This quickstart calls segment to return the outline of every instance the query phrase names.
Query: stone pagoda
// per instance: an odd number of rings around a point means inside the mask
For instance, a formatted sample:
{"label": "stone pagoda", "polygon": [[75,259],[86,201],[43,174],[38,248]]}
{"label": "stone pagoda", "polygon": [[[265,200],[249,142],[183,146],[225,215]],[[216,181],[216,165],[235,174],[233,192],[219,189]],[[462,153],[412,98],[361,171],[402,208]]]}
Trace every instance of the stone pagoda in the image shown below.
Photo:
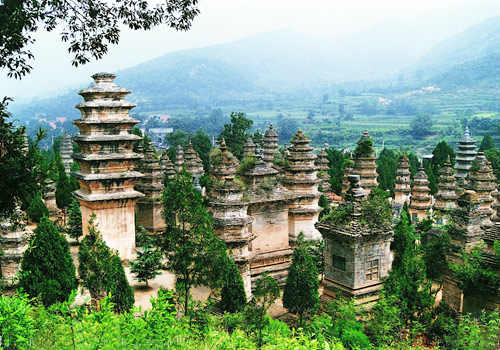
{"label": "stone pagoda", "polygon": [[269,129],[265,132],[263,140],[264,144],[263,151],[264,158],[264,162],[270,166],[273,166],[275,158],[276,153],[278,152],[278,135],[274,129],[272,124],[270,124]]}
{"label": "stone pagoda", "polygon": [[318,205],[320,194],[318,191],[318,181],[315,163],[316,156],[312,152],[313,148],[310,145],[310,141],[300,129],[291,140],[292,145],[289,149],[290,154],[287,158],[284,170],[285,179],[284,181],[285,187],[295,195],[296,199],[289,210],[290,242],[295,242],[300,232],[303,232],[306,240],[316,240],[320,238],[319,232],[315,229],[314,225],[318,220],[319,213],[321,209]]}
{"label": "stone pagoda", "polygon": [[359,204],[366,198],[366,192],[360,185],[359,175],[349,175],[350,187],[346,196],[347,202],[340,205],[352,208],[352,213],[345,224],[326,218],[316,224],[324,239],[325,245],[324,253],[325,257],[325,276],[323,282],[323,293],[320,297],[324,303],[336,298],[339,291],[346,298],[356,297],[356,304],[369,308],[379,297],[379,291],[382,287],[382,278],[388,275],[391,268],[391,258],[390,245],[393,235],[392,227],[389,220],[386,226],[374,226],[360,220],[362,215]]}
{"label": "stone pagoda", "polygon": [[109,247],[118,251],[122,259],[128,260],[133,257],[135,245],[135,223],[134,206],[143,195],[133,188],[142,174],[134,170],[134,163],[143,156],[133,152],[134,143],[141,138],[131,133],[131,129],[139,121],[129,116],[129,112],[135,105],[123,99],[131,91],[117,86],[113,82],[115,75],[108,73],[99,73],[92,76],[95,84],[79,93],[85,101],[75,106],[82,113],[81,118],[72,122],[79,128],[79,134],[72,139],[79,145],[80,154],[73,154],[73,159],[79,164],[80,170],[72,174],[80,184],[80,189],[73,193],[81,204],[82,218],[82,224],[84,235],[88,234],[88,223],[93,213],[96,217],[95,222],[104,240]]}
{"label": "stone pagoda", "polygon": [[318,153],[317,158],[315,163],[318,168],[318,176],[321,182],[320,182],[322,193],[331,201],[330,195],[331,191],[330,177],[328,173],[329,169],[329,164],[328,155],[325,148],[324,148]]}
{"label": "stone pagoda", "polygon": [[355,173],[354,164],[355,166],[354,159],[352,153],[351,153],[346,165],[345,165],[343,177],[342,182],[342,196],[344,199],[350,187],[349,176],[350,175],[354,175]]}
{"label": "stone pagoda", "polygon": [[204,173],[203,164],[198,154],[190,141],[184,152],[184,166],[187,172],[188,172],[195,178],[199,178]]}
{"label": "stone pagoda", "polygon": [[378,177],[376,161],[375,152],[374,148],[372,146],[373,142],[369,143],[366,143],[367,140],[372,141],[369,131],[365,130],[357,144],[359,144],[354,153],[355,155],[355,164],[354,173],[360,176],[360,184],[367,193],[369,195],[373,187],[377,187],[378,183],[377,179]]}
{"label": "stone pagoda", "polygon": [[175,171],[174,166],[169,157],[167,153],[168,152],[164,152],[161,157],[161,169],[164,173],[164,178],[171,179],[175,176]]}
{"label": "stone pagoda", "polygon": [[466,183],[466,178],[472,165],[472,163],[475,158],[477,153],[475,149],[476,147],[476,140],[472,139],[470,135],[468,127],[467,126],[463,138],[458,141],[458,149],[455,166],[457,183],[458,186],[464,188]]}
{"label": "stone pagoda", "polygon": [[56,185],[53,180],[48,177],[47,177],[44,182],[43,191],[42,196],[44,203],[48,209],[51,217],[56,217],[59,213],[59,209],[56,202],[56,194],[55,196],[56,189]]}
{"label": "stone pagoda", "polygon": [[410,200],[411,188],[411,175],[409,161],[406,155],[404,154],[399,157],[396,174],[394,193],[395,193],[394,204],[402,208],[405,203],[409,204]]}
{"label": "stone pagoda", "polygon": [[137,225],[144,227],[149,233],[155,233],[163,231],[166,227],[165,220],[163,216],[163,209],[162,196],[164,189],[163,183],[164,175],[157,158],[155,157],[151,142],[149,142],[140,169],[144,176],[139,181],[134,188],[144,194],[145,196],[139,199],[135,208],[137,219]]}
{"label": "stone pagoda", "polygon": [[70,173],[70,169],[72,161],[73,147],[72,142],[70,137],[65,133],[61,141],[60,152],[62,160],[66,173]]}
{"label": "stone pagoda", "polygon": [[256,146],[251,137],[248,137],[246,142],[243,147],[243,151],[244,157],[255,157],[256,155]]}
{"label": "stone pagoda", "polygon": [[248,206],[248,202],[243,199],[242,184],[235,180],[236,170],[239,163],[237,159],[228,151],[224,139],[219,148],[220,153],[217,160],[213,165],[213,171],[212,176],[215,181],[211,193],[209,194],[211,210],[214,222],[214,230],[225,242],[228,248],[232,250],[232,255],[238,266],[243,279],[245,290],[247,297],[251,297],[251,286],[250,263],[256,254],[250,252],[249,247],[249,243],[255,238],[250,228],[253,219],[247,215]]}
{"label": "stone pagoda", "polygon": [[435,196],[434,210],[436,215],[436,224],[441,225],[445,225],[448,221],[446,218],[445,214],[456,208],[456,201],[458,197],[454,172],[450,162],[450,158],[448,157],[447,161],[444,163],[439,172],[439,182],[437,186],[438,191]]}
{"label": "stone pagoda", "polygon": [[409,210],[413,224],[418,220],[421,221],[427,218],[428,214],[432,208],[432,198],[430,194],[429,183],[427,176],[423,168],[420,168],[415,176],[412,191],[411,202],[410,200]]}
{"label": "stone pagoda", "polygon": [[175,165],[174,167],[176,172],[180,172],[182,170],[184,161],[184,151],[181,145],[178,145],[176,150],[175,161]]}
{"label": "stone pagoda", "polygon": [[474,191],[477,197],[477,200],[480,205],[477,209],[481,214],[482,218],[482,226],[492,226],[491,218],[493,214],[493,210],[492,205],[494,201],[492,194],[496,188],[496,178],[493,173],[490,161],[488,161],[483,152],[478,152],[476,157],[472,163],[472,165],[469,169],[469,180],[467,185],[467,189]]}

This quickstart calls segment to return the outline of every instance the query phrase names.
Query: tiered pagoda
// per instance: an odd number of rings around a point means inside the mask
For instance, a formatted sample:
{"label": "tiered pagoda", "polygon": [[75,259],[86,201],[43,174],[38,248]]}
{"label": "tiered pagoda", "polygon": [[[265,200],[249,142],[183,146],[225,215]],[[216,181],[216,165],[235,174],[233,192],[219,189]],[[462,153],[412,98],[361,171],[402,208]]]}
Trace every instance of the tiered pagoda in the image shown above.
{"label": "tiered pagoda", "polygon": [[175,167],[174,167],[176,172],[180,172],[182,170],[184,161],[184,151],[181,145],[178,145],[176,150],[175,161]]}
{"label": "tiered pagoda", "polygon": [[44,203],[48,209],[51,217],[57,216],[59,213],[59,209],[56,202],[56,194],[55,196],[56,189],[56,185],[53,180],[48,177],[47,177],[44,182],[42,198],[43,198]]}
{"label": "tiered pagoda", "polygon": [[316,240],[320,238],[319,232],[315,229],[314,224],[318,221],[318,217],[320,210],[318,203],[320,195],[318,191],[318,181],[315,163],[316,156],[312,152],[313,148],[310,145],[310,141],[300,129],[291,140],[292,145],[289,149],[290,154],[287,158],[284,170],[285,176],[284,184],[286,188],[292,192],[296,198],[289,210],[290,242],[295,242],[300,232],[303,232],[306,240]]}
{"label": "tiered pagoda", "polygon": [[438,191],[435,196],[435,202],[434,207],[435,213],[437,217],[436,222],[438,225],[447,224],[447,220],[445,214],[456,208],[456,203],[458,196],[458,192],[456,186],[456,180],[454,175],[454,171],[452,167],[450,161],[449,156],[447,160],[443,165],[440,170],[439,182],[437,186]]}
{"label": "tiered pagoda", "polygon": [[137,217],[137,225],[144,227],[149,233],[155,233],[163,231],[166,227],[165,220],[163,216],[163,209],[162,196],[164,189],[163,183],[164,175],[157,158],[155,157],[151,142],[149,142],[140,169],[144,176],[139,181],[134,188],[146,196],[139,199],[135,209]]}
{"label": "tiered pagoda", "polygon": [[373,187],[377,187],[378,183],[377,179],[378,177],[376,161],[375,152],[374,148],[370,145],[369,149],[364,142],[366,140],[371,140],[371,136],[366,129],[358,142],[358,146],[355,151],[355,174],[360,175],[360,184],[367,193],[369,195]]}
{"label": "tiered pagoda", "polygon": [[493,173],[490,161],[488,161],[483,152],[478,152],[476,157],[472,163],[472,165],[469,169],[469,182],[467,185],[467,189],[473,190],[477,196],[477,200],[480,205],[477,209],[481,214],[482,218],[482,226],[492,226],[491,217],[493,214],[492,204],[494,201],[492,194],[496,188],[496,178]]}
{"label": "tiered pagoda", "polygon": [[174,166],[169,157],[167,153],[168,152],[164,152],[161,157],[161,169],[164,173],[164,178],[172,179],[175,175],[175,171]]}
{"label": "tiered pagoda", "polygon": [[278,135],[274,129],[272,124],[270,124],[269,129],[265,132],[263,140],[264,144],[263,150],[264,160],[269,166],[273,166],[275,158],[275,156],[278,151]]}
{"label": "tiered pagoda", "polygon": [[127,260],[133,257],[135,245],[135,223],[134,206],[143,195],[133,188],[142,174],[134,170],[134,163],[143,157],[133,152],[134,143],[141,138],[131,133],[132,127],[140,121],[129,117],[129,112],[135,105],[123,99],[131,91],[117,86],[113,82],[115,75],[107,73],[99,73],[92,76],[95,82],[92,86],[79,92],[85,101],[75,106],[82,113],[81,118],[72,122],[79,128],[79,134],[72,139],[79,145],[80,154],[73,154],[73,159],[79,164],[80,170],[71,174],[79,181],[80,189],[73,193],[81,204],[82,216],[82,224],[84,235],[88,234],[88,223],[93,213],[96,217],[95,222],[104,240],[112,249],[116,249],[119,253],[121,258]]}
{"label": "tiered pagoda", "polygon": [[409,161],[406,155],[404,154],[399,157],[397,168],[396,171],[396,175],[394,191],[395,195],[393,206],[396,212],[396,216],[399,216],[401,210],[405,203],[409,204],[411,195],[411,175]]}
{"label": "tiered pagoda", "polygon": [[342,182],[342,196],[344,199],[350,187],[349,176],[350,175],[354,175],[355,173],[354,164],[355,166],[354,159],[352,153],[351,154],[345,166],[344,171]]}
{"label": "tiered pagoda", "polygon": [[255,157],[256,155],[256,146],[251,137],[248,137],[246,142],[243,147],[243,151],[244,157]]}
{"label": "tiered pagoda", "polygon": [[324,148],[318,153],[317,158],[315,163],[318,169],[318,176],[320,180],[321,192],[328,198],[330,198],[329,194],[331,193],[330,177],[328,173],[329,169],[329,164],[328,155],[325,148]]}
{"label": "tiered pagoda", "polygon": [[247,215],[248,202],[243,199],[242,184],[235,180],[236,170],[239,163],[237,159],[228,151],[224,139],[219,147],[220,155],[215,163],[212,175],[215,183],[210,194],[210,204],[214,222],[214,228],[216,233],[225,241],[227,246],[232,251],[232,255],[238,266],[243,279],[247,297],[251,297],[251,286],[250,261],[254,258],[255,254],[250,252],[249,247],[250,242],[255,238],[250,227],[253,219]]}
{"label": "tiered pagoda", "polygon": [[463,138],[458,141],[458,149],[455,166],[457,183],[458,187],[465,187],[466,182],[466,178],[472,165],[472,163],[476,156],[476,140],[472,139],[470,135],[468,127],[467,126]]}
{"label": "tiered pagoda", "polygon": [[73,147],[72,142],[70,137],[65,133],[61,141],[60,152],[62,160],[66,173],[70,173],[70,169],[72,161]]}
{"label": "tiered pagoda", "polygon": [[430,194],[429,183],[428,178],[423,168],[420,168],[415,176],[413,185],[411,199],[409,207],[409,211],[411,216],[412,221],[414,224],[417,220],[420,221],[425,220],[432,208],[432,198]]}
{"label": "tiered pagoda", "polygon": [[195,150],[191,142],[190,141],[184,152],[184,166],[187,172],[188,172],[195,178],[199,178],[204,172],[203,165],[201,160],[198,154]]}

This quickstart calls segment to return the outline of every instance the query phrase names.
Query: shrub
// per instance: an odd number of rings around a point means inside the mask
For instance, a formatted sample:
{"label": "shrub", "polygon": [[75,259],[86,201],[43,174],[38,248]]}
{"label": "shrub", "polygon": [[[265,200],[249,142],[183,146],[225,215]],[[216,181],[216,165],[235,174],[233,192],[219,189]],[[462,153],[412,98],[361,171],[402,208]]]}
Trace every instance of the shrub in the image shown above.
{"label": "shrub", "polygon": [[27,213],[28,217],[32,222],[39,223],[42,217],[46,216],[47,217],[49,216],[49,212],[48,209],[41,199],[41,194],[39,193],[32,199],[28,208],[27,209]]}
{"label": "shrub", "polygon": [[239,165],[237,169],[237,173],[241,175],[243,175],[248,172],[254,169],[257,163],[257,158],[255,157],[247,157],[243,158]]}
{"label": "shrub", "polygon": [[220,306],[223,311],[231,313],[240,312],[245,308],[247,300],[243,281],[238,268],[234,260],[228,257],[226,264],[226,272],[224,276],[223,285],[221,292],[221,297]]}
{"label": "shrub", "polygon": [[29,303],[29,300],[26,294],[20,294],[10,297],[4,296],[0,296],[0,348],[5,349],[17,349],[27,347],[35,331],[33,326],[34,320],[31,315],[32,308]]}
{"label": "shrub", "polygon": [[24,254],[21,266],[21,271],[20,286],[32,297],[39,297],[41,302],[47,306],[59,302],[63,302],[67,300],[73,289],[77,288],[77,282],[75,274],[75,267],[70,252],[69,245],[65,237],[60,234],[54,224],[47,217],[43,217],[35,230],[28,247]]}

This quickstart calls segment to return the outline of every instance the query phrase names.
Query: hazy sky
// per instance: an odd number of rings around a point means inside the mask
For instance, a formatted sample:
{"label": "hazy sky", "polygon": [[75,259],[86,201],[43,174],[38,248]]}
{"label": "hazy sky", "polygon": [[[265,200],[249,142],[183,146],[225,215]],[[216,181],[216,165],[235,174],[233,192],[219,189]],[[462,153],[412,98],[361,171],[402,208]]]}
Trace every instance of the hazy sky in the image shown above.
{"label": "hazy sky", "polygon": [[200,0],[200,14],[195,19],[191,30],[187,32],[176,32],[167,28],[158,28],[149,32],[124,30],[119,45],[110,46],[109,52],[105,58],[77,68],[72,67],[66,45],[62,43],[57,33],[36,33],[37,42],[32,50],[36,59],[32,64],[34,68],[31,74],[20,81],[7,78],[5,70],[0,73],[0,96],[8,95],[17,98],[29,98],[37,96],[45,96],[68,89],[86,86],[90,80],[89,76],[96,72],[105,71],[114,71],[134,65],[172,51],[196,47],[201,47],[235,40],[258,33],[276,30],[290,30],[322,36],[341,36],[353,34],[393,19],[412,21],[439,21],[438,31],[434,28],[433,33],[422,31],[422,35],[430,38],[429,42],[441,40],[489,17],[500,15],[500,1],[496,0]]}

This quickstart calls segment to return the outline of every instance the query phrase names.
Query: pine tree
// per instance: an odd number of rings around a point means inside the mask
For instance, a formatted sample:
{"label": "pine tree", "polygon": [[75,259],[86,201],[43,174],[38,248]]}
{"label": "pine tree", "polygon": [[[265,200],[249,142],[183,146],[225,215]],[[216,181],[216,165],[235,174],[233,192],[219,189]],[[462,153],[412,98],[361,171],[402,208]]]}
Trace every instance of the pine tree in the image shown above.
{"label": "pine tree", "polygon": [[80,206],[79,202],[75,199],[73,199],[72,203],[69,210],[68,227],[67,233],[78,242],[79,238],[83,235],[82,226],[82,219]]}
{"label": "pine tree", "polygon": [[225,243],[218,238],[213,232],[212,218],[204,204],[204,200],[200,193],[194,186],[191,175],[182,169],[168,184],[163,196],[164,208],[164,214],[166,222],[166,230],[160,238],[160,247],[166,258],[166,269],[176,275],[176,288],[184,303],[184,315],[188,316],[188,302],[191,288],[200,285],[205,285],[211,287],[217,287],[221,285],[224,269],[219,268],[225,263],[223,259],[227,256]]}
{"label": "pine tree", "polygon": [[220,304],[223,311],[231,313],[240,312],[245,308],[247,300],[242,277],[234,260],[229,257],[228,256],[226,264],[226,271],[221,292],[221,300]]}
{"label": "pine tree", "polygon": [[63,302],[67,300],[73,289],[77,288],[77,282],[75,274],[75,267],[71,256],[68,241],[57,230],[56,226],[47,217],[43,217],[35,230],[28,247],[24,254],[21,266],[21,276],[19,286],[32,297],[39,297],[41,302],[46,306],[59,302]]}
{"label": "pine tree", "polygon": [[33,222],[37,223],[40,222],[43,217],[49,217],[49,213],[48,209],[41,199],[41,194],[37,193],[33,198],[30,203],[27,209],[27,215],[29,219]]}
{"label": "pine tree", "polygon": [[495,144],[493,139],[490,133],[486,133],[483,138],[480,145],[479,150],[481,152],[483,152],[496,149],[495,148]]}
{"label": "pine tree", "polygon": [[103,240],[100,233],[94,224],[95,215],[94,214],[89,222],[89,234],[82,241],[78,255],[79,264],[78,271],[81,281],[81,285],[89,290],[93,302],[99,309],[99,304],[108,294],[112,294],[112,301],[115,305],[116,311],[123,312],[128,310],[134,305],[134,293],[127,280],[124,269],[117,251],[110,249]]}
{"label": "pine tree", "polygon": [[141,249],[138,253],[137,260],[130,262],[131,271],[140,282],[145,282],[148,287],[148,281],[155,278],[159,274],[163,266],[162,263],[162,255],[159,249],[154,249],[152,244],[148,240]]}
{"label": "pine tree", "polygon": [[57,206],[65,212],[70,206],[73,200],[72,193],[73,189],[70,180],[65,171],[65,169],[60,156],[59,156],[57,160],[58,178],[56,185],[56,191],[55,193]]}
{"label": "pine tree", "polygon": [[298,246],[295,248],[292,259],[292,263],[289,269],[288,275],[283,293],[283,306],[290,312],[298,315],[299,319],[298,326],[302,325],[303,315],[315,312],[319,304],[319,281],[318,279],[319,273],[315,263],[312,257],[309,253],[305,242],[303,233],[301,232],[298,238]]}

